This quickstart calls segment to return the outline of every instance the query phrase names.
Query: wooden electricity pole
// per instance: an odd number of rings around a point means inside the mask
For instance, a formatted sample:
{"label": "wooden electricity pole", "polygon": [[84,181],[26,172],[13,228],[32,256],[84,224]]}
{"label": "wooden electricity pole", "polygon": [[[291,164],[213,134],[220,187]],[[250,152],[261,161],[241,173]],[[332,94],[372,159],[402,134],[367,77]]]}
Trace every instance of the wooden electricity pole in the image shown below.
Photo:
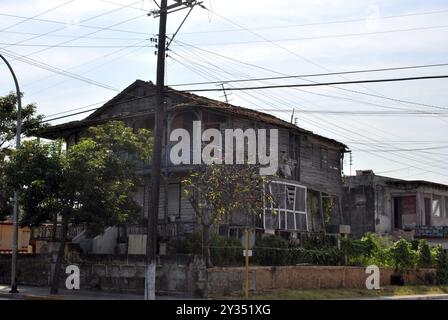
{"label": "wooden electricity pole", "polygon": [[[148,211],[147,228],[146,256],[145,285],[145,300],[155,300],[156,265],[157,245],[157,232],[161,171],[162,149],[164,131],[166,127],[165,104],[164,91],[165,61],[167,45],[166,29],[167,25],[167,17],[168,13],[178,11],[186,8],[190,8],[190,13],[194,6],[201,2],[189,0],[174,0],[174,4],[167,6],[167,0],[161,0],[159,10],[154,13],[155,17],[159,16],[159,31],[157,45],[157,72],[155,102],[155,123],[153,135],[154,139],[153,151],[151,167],[151,181],[150,198]],[[176,32],[177,33],[182,25],[181,25]],[[170,42],[174,39],[171,37]]]}
{"label": "wooden electricity pole", "polygon": [[167,4],[167,0],[161,0],[160,9],[159,34],[158,39],[157,74],[155,102],[155,117],[153,153],[151,167],[151,180],[150,199],[148,213],[146,256],[145,293],[145,300],[155,300],[155,294],[156,259],[157,243],[157,229],[160,185],[162,146],[162,137],[165,123],[164,86],[166,43]]}

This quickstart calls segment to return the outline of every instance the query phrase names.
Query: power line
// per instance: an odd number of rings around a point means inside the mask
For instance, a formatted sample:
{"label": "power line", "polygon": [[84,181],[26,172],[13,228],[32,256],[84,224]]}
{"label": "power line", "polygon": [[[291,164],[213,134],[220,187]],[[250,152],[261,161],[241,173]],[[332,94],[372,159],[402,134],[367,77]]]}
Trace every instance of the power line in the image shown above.
{"label": "power line", "polygon": [[[5,43],[1,43],[0,41],[0,45],[3,45],[9,47],[15,46],[18,47],[33,47],[54,48],[79,48],[83,49],[88,48],[135,48],[139,47],[140,48],[142,46],[130,45],[62,45],[40,44],[23,44]],[[146,46],[150,48],[150,45]]]}
{"label": "power line", "polygon": [[[306,62],[322,69],[328,72],[332,72],[328,68],[305,57],[285,47],[274,41],[270,40],[263,36],[253,31],[249,30],[243,26],[219,14],[208,8],[201,6],[203,8],[208,11],[213,13],[218,16],[222,19],[250,33],[263,40],[268,42],[277,47],[297,57]],[[359,86],[370,92],[377,94],[375,95],[380,95],[380,93],[372,89],[359,84]],[[344,80],[349,80],[342,75],[337,75]],[[383,98],[389,99],[387,96]],[[441,121],[445,122],[442,118]],[[395,99],[398,103],[398,99]],[[309,81],[312,82],[314,81]]]}
{"label": "power line", "polygon": [[14,58],[17,60],[48,71],[68,77],[100,87],[106,89],[120,93],[122,93],[133,98],[139,99],[143,98],[123,91],[106,84],[78,75],[56,67],[51,66],[42,62],[29,58],[23,58],[20,56],[9,50],[5,50],[4,55]]}
{"label": "power line", "polygon": [[[83,38],[84,36],[88,36],[113,27],[136,19],[145,15],[139,15],[139,16],[128,19],[119,23],[114,24],[107,27],[103,27],[93,32],[86,34],[57,44],[57,45],[61,45]],[[124,9],[129,6],[140,2],[139,1],[128,5],[123,5],[119,8],[114,9],[85,19],[80,22],[90,21],[98,18],[118,11]],[[53,29],[41,35],[40,35],[25,39],[15,43],[15,45],[24,43],[58,31],[63,30],[67,28],[67,24],[63,25],[65,26],[59,28]],[[49,48],[45,49],[42,49],[31,53],[26,56],[29,56],[48,50]],[[6,49],[10,46],[0,48],[2,49]]]}
{"label": "power line", "polygon": [[[283,76],[291,76],[268,68],[229,57],[213,51],[205,49],[177,40],[176,43],[180,43],[184,46],[190,47],[202,52],[221,58],[231,61],[236,62],[249,67],[259,69],[270,73],[277,74]],[[435,106],[394,98],[384,96],[373,93],[368,93],[346,88],[339,87],[333,86],[333,88],[343,91],[353,92],[359,94],[392,101],[397,102],[415,105],[435,108],[440,109],[446,109],[443,107]],[[334,98],[341,99],[341,97],[307,91],[302,89],[301,91],[311,94],[325,96]],[[342,98],[355,101],[357,100],[346,98]],[[308,81],[307,79],[303,78],[303,80]],[[341,76],[344,80],[345,78]],[[316,82],[310,81],[311,82],[315,83]],[[371,102],[367,104],[372,104]]]}
{"label": "power line", "polygon": [[[137,48],[125,54],[123,54],[108,61],[95,66],[90,68],[83,72],[79,73],[79,75],[84,75],[89,73],[95,70],[105,66],[125,57],[134,53],[144,48],[146,48],[146,46],[142,46],[138,47],[137,45]],[[45,87],[42,89],[35,91],[30,94],[26,95],[29,97],[47,90],[52,89],[56,87],[61,85],[70,80],[71,79],[67,79],[63,81],[60,81],[56,84]],[[99,59],[103,59],[107,56],[103,56],[104,57],[93,59],[85,63],[81,64],[75,67],[79,67],[93,62]],[[116,50],[113,52],[108,54],[107,57],[108,56],[112,55],[127,49],[128,48],[121,48],[123,49]],[[55,75],[51,75],[48,77],[57,76]],[[68,70],[74,69],[74,66],[73,68],[69,68]],[[143,42],[144,41],[140,41],[139,43]],[[38,81],[40,80],[35,80]]]}
{"label": "power line", "polygon": [[[0,13],[0,16],[10,17],[15,18],[35,21],[55,24],[67,26],[67,22],[65,21],[61,21],[46,19],[39,19],[33,18],[17,15],[12,14]],[[111,28],[107,30],[119,33],[135,34],[148,36],[148,33],[130,30]],[[88,25],[81,23],[77,23],[76,26],[78,27],[98,30],[102,28],[98,26]],[[47,34],[40,34],[40,36],[44,36]],[[59,30],[63,29],[67,27],[65,27],[60,29]],[[88,20],[92,20],[89,18]],[[87,21],[87,20],[83,20],[83,21]],[[55,32],[57,31],[52,31]]]}
{"label": "power line", "polygon": [[[128,9],[132,9],[146,12],[148,13],[148,10],[141,8],[134,7],[133,5],[127,7]],[[99,0],[102,2],[115,5],[117,6],[121,6],[122,4],[110,1],[104,0]]]}
{"label": "power line", "polygon": [[419,148],[413,148],[409,149],[405,148],[404,149],[400,148],[394,149],[383,149],[381,150],[377,149],[373,150],[365,149],[356,149],[352,151],[363,152],[410,152],[419,151],[434,150],[447,149],[448,147],[448,145],[444,145],[446,146],[435,147]]}
{"label": "power line", "polygon": [[448,66],[448,63],[440,63],[438,64],[432,64],[409,66],[394,67],[384,68],[371,69],[357,70],[345,71],[325,73],[320,73],[297,75],[279,76],[273,77],[269,77],[238,79],[234,79],[222,81],[195,82],[191,83],[183,83],[170,85],[170,87],[185,86],[192,86],[208,84],[216,84],[238,82],[266,81],[267,80],[278,80],[296,78],[304,78],[313,77],[330,76],[344,74],[370,73],[375,72],[379,72],[392,71],[413,69],[437,67]]}
{"label": "power line", "polygon": [[[63,114],[70,112],[80,110],[89,107],[94,106],[99,104],[103,104],[107,102],[108,102],[108,100],[104,100],[106,101],[103,101],[86,105],[81,107],[78,107],[64,111],[48,115],[45,116],[44,119],[49,118]],[[51,119],[44,121],[47,122],[52,121]],[[93,108],[95,109],[90,109],[92,110],[96,110],[100,108]],[[86,110],[83,112],[88,112],[91,110]]]}
{"label": "power line", "polygon": [[[46,37],[63,38],[67,38],[71,39],[76,37],[78,36],[69,35],[51,34],[45,35],[41,33],[30,32],[12,31],[4,31],[0,30],[0,32],[7,33],[22,35],[26,35],[41,36]],[[98,37],[94,36],[92,37],[86,36],[82,37],[86,39],[105,40],[111,40],[128,41],[141,40],[142,38],[117,37]]]}
{"label": "power line", "polygon": [[[357,136],[361,136],[369,139],[370,138],[370,140],[374,142],[378,140],[372,140],[370,137],[361,134],[352,130],[336,125],[325,119],[320,120],[327,123],[328,123],[333,127],[339,128],[342,130],[350,132],[356,134]],[[408,156],[399,155],[398,157],[406,159],[420,163],[418,164],[421,165],[426,163],[414,158],[406,157]],[[434,172],[434,171],[422,169],[420,167],[414,166],[413,165],[414,168],[427,172]],[[382,156],[382,158],[386,158],[388,160],[403,164],[403,162],[394,160],[394,159],[389,158]],[[319,123],[313,122],[317,127],[321,127],[321,122]],[[322,129],[326,130],[324,131],[332,131],[334,130],[330,130],[326,127]],[[281,99],[280,97],[276,96],[275,98],[276,100]],[[370,153],[377,157],[378,155],[374,153]],[[341,135],[337,133],[336,133],[339,137]],[[215,76],[212,73],[211,76]],[[446,169],[445,166],[444,169]]]}
{"label": "power line", "polygon": [[0,30],[0,32],[4,32],[15,27],[28,21],[33,20],[38,17],[44,15],[48,13],[56,10],[73,2],[77,0],[70,0],[66,2],[58,5],[42,12],[38,14],[28,18],[26,18],[23,20],[15,23],[11,25]]}
{"label": "power line", "polygon": [[315,40],[330,39],[335,38],[352,37],[361,36],[382,34],[395,33],[417,31],[426,30],[441,29],[448,28],[448,25],[438,25],[440,26],[435,26],[419,27],[403,29],[397,29],[380,31],[359,33],[352,33],[320,36],[304,37],[294,38],[270,39],[258,40],[236,41],[228,42],[206,43],[196,44],[202,46],[212,46],[235,45],[242,45],[259,43],[270,42],[288,42],[292,41]]}
{"label": "power line", "polygon": [[[284,25],[274,26],[261,27],[251,28],[246,28],[252,31],[261,30],[270,30],[290,28],[294,28],[312,26],[322,25],[337,24],[349,23],[358,22],[362,22],[366,21],[366,17],[358,18],[341,20],[337,20],[322,22],[307,23],[299,24]],[[429,15],[436,14],[447,13],[448,9],[443,9],[436,11],[420,12],[405,14],[398,15],[382,16],[378,18],[382,20],[385,19],[390,19],[406,17],[415,16]],[[245,30],[237,29],[228,29],[224,30],[214,30],[206,31],[184,32],[183,35],[192,34],[204,34],[215,33],[236,32],[240,32]]]}
{"label": "power line", "polygon": [[[81,111],[64,115],[59,117],[53,117],[55,116],[69,112],[79,110],[96,105],[101,104],[103,104],[109,101],[109,100],[105,101],[102,101],[94,103],[71,109],[65,110],[65,111],[45,116],[43,121],[42,122],[44,123],[67,118],[86,113],[98,110],[102,107],[93,108],[86,110]],[[128,94],[126,95],[131,96],[131,98],[126,100],[114,102],[114,105],[123,104],[143,99],[147,98],[154,97],[154,94],[149,94],[142,96],[135,96]],[[114,119],[120,119],[125,117],[116,116],[118,117],[114,117]]]}
{"label": "power line", "polygon": [[[448,112],[437,112],[415,111],[387,111],[365,110],[313,110],[300,110],[296,113],[307,114],[317,114],[340,115],[352,115],[357,116],[355,115],[364,116],[389,116],[394,115],[401,116],[405,115],[426,116],[443,116],[448,115]],[[291,109],[258,109],[258,111],[268,112],[272,112],[276,111],[281,112],[291,112]]]}
{"label": "power line", "polygon": [[110,90],[117,92],[121,91],[118,89],[94,80],[84,77],[78,75],[53,66],[47,64],[34,59],[23,57],[9,50],[3,49],[5,55],[19,61],[26,63],[35,67],[59,74],[81,81],[94,85]]}
{"label": "power line", "polygon": [[[257,90],[279,88],[285,88],[308,87],[328,86],[339,85],[355,84],[366,83],[377,83],[388,82],[411,81],[420,80],[441,79],[448,78],[448,75],[433,75],[431,76],[427,76],[407,77],[399,78],[377,79],[372,79],[358,80],[335,82],[309,83],[307,84],[291,84],[275,85],[263,86],[241,87],[234,87],[225,89],[228,91],[236,91]],[[206,88],[202,89],[198,89],[186,90],[189,92],[203,92],[222,91],[222,89],[216,88]]]}
{"label": "power line", "polygon": [[[355,102],[367,105],[371,105],[382,108],[395,110],[406,111],[415,111],[415,109],[409,110],[411,109],[406,109],[402,108],[387,106],[376,103],[361,101],[356,99],[343,97],[332,95],[320,93],[304,90],[305,89],[293,88],[296,90],[310,94],[315,95],[338,99],[346,100]],[[194,56],[198,57],[193,61],[183,56],[176,52],[172,52],[175,54],[180,56],[183,60],[187,60],[190,64],[197,65],[199,66],[197,62],[197,59],[201,59],[201,57],[197,55]],[[218,70],[220,68],[223,72],[228,73],[228,72],[224,70],[215,64],[212,63],[211,65]],[[447,110],[446,109],[448,108],[439,107],[438,108]],[[426,111],[418,111],[417,112],[423,113]],[[181,64],[183,63],[182,62],[178,60],[175,61],[177,61]],[[226,67],[227,70],[230,67]],[[226,81],[222,79],[221,79],[221,81]],[[211,63],[207,62],[205,62],[209,64]],[[315,82],[313,81],[313,83],[317,83]],[[432,107],[436,108],[436,106]],[[287,111],[290,112],[290,110]],[[411,103],[413,102],[408,102]]]}
{"label": "power line", "polygon": [[[84,38],[85,36],[89,36],[108,29],[110,27],[123,24],[140,18],[146,15],[139,15],[111,25],[107,27],[104,27],[98,30],[79,36],[69,40],[64,41],[40,50],[34,51],[29,54],[25,55],[21,55],[21,57],[29,57],[56,47],[61,46],[74,41],[77,40]],[[18,45],[22,44],[24,42],[29,41],[26,39],[24,40],[14,44],[13,45]],[[11,45],[7,46],[0,49],[5,49],[11,46],[13,46]],[[51,31],[46,34],[52,33],[57,31]],[[33,38],[36,38],[40,36],[37,36]],[[32,39],[31,37],[29,40]]]}

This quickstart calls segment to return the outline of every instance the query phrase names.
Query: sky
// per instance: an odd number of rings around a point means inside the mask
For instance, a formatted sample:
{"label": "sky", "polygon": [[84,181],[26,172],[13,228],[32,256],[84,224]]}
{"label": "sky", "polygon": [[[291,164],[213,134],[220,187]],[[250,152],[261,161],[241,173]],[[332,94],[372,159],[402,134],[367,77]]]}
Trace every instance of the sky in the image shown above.
{"label": "sky", "polygon": [[[264,0],[203,0],[204,9],[198,6],[193,9],[168,49],[166,84],[171,85],[218,81],[226,88],[321,82],[447,75],[448,66],[352,74],[320,76],[261,81],[225,82],[229,80],[284,76],[311,75],[326,73],[448,63],[448,1],[436,0],[421,1],[403,0],[289,0],[268,1]],[[0,52],[7,56],[16,73],[24,94],[23,103],[36,103],[38,111],[49,119],[98,107],[137,79],[155,81],[156,59],[154,43],[150,40],[158,33],[158,19],[147,14],[158,7],[153,0],[134,1],[130,0],[1,0],[0,5]],[[354,174],[356,170],[372,169],[375,173],[410,180],[425,180],[448,184],[448,111],[448,79],[424,80],[246,91],[226,91],[230,103],[267,112],[288,121],[293,117],[298,126],[347,144],[352,152],[352,166],[348,153],[344,161],[344,174]],[[168,15],[168,36],[173,35],[189,11],[182,10]],[[4,65],[0,65],[0,96],[14,90],[12,79]],[[218,83],[174,87],[185,90],[222,87]],[[204,92],[200,94],[225,102],[224,92]],[[84,113],[51,122],[58,123],[82,119],[90,113]]]}

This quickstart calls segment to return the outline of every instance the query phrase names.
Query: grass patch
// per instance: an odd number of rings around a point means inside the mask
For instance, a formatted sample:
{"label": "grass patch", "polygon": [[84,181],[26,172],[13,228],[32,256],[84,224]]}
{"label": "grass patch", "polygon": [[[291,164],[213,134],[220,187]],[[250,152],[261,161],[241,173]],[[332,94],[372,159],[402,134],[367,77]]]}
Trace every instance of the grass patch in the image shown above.
{"label": "grass patch", "polygon": [[337,299],[363,298],[389,296],[421,295],[422,294],[444,294],[448,293],[448,286],[389,286],[383,287],[379,290],[355,289],[320,289],[298,290],[276,290],[255,294],[251,296],[251,299],[260,300],[314,300]]}

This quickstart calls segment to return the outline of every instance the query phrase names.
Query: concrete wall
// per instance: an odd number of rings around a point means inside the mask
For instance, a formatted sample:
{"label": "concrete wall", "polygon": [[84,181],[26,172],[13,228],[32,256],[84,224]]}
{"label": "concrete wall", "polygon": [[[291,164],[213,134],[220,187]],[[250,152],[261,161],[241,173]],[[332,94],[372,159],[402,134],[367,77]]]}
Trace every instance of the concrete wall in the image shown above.
{"label": "concrete wall", "polygon": [[92,253],[95,254],[114,254],[117,246],[118,231],[118,227],[108,227],[104,232],[103,234],[96,236],[93,240],[92,249]]}
{"label": "concrete wall", "polygon": [[147,235],[139,234],[135,234],[137,235],[129,235],[128,238],[128,254],[133,255],[142,255],[146,253],[146,249]]}
{"label": "concrete wall", "polygon": [[[50,266],[48,258],[43,255],[24,254],[19,256],[17,274],[19,284],[24,285],[41,286],[45,286],[49,284],[50,274]],[[0,284],[9,284],[11,280],[11,254],[0,254]]]}
{"label": "concrete wall", "polygon": [[[284,266],[280,267],[251,267],[249,273],[250,291],[261,291],[277,289],[306,289],[341,288],[357,288],[361,289],[365,288],[365,281],[368,275],[364,273],[366,268],[358,267],[318,266]],[[242,292],[244,276],[244,268],[213,268],[208,270],[208,293],[209,297],[223,297],[232,294],[238,294]],[[423,283],[425,273],[434,272],[434,270],[424,270],[418,271],[414,270],[409,272],[405,278],[406,284],[416,284]],[[383,269],[380,270],[380,280],[381,286],[389,285],[391,275],[393,275],[393,269]]]}
{"label": "concrete wall", "polygon": [[[77,265],[80,269],[80,285],[82,290],[99,290],[119,292],[128,292],[140,294],[144,294],[144,277],[145,271],[144,256],[122,255],[88,255],[80,257],[70,253],[63,268],[67,265]],[[206,293],[206,272],[202,259],[191,255],[175,255],[177,256],[159,258],[157,266],[156,290],[158,294],[165,294],[174,295],[179,294],[190,297],[204,297]],[[50,286],[51,255],[22,255],[18,261],[18,281],[20,285],[43,286]],[[10,280],[11,255],[0,255],[0,284],[8,284]],[[65,288],[65,277],[61,276],[60,288]]]}

